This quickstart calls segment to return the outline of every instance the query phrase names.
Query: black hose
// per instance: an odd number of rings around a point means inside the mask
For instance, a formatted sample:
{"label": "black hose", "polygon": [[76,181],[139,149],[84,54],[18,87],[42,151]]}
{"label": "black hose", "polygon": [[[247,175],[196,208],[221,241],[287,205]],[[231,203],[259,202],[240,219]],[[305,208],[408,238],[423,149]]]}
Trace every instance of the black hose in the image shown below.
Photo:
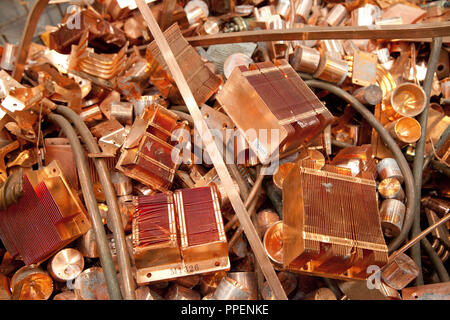
{"label": "black hose", "polygon": [[307,80],[305,82],[308,86],[325,90],[341,98],[347,102],[364,117],[367,122],[376,130],[381,138],[388,147],[394,156],[401,170],[404,177],[405,188],[407,200],[405,219],[403,227],[399,235],[391,241],[388,247],[390,253],[396,250],[407,237],[413,221],[414,215],[414,207],[416,203],[416,197],[413,177],[409,165],[400,149],[395,141],[386,130],[383,126],[368,109],[349,93],[334,85],[329,83],[317,80]]}
{"label": "black hose", "polygon": [[424,249],[427,253],[441,281],[442,282],[446,282],[450,281],[450,278],[448,273],[442,261],[427,239],[423,238],[420,243]]}
{"label": "black hose", "polygon": [[86,157],[77,135],[70,123],[63,116],[51,113],[48,115],[48,119],[60,127],[69,141],[72,148],[76,163],[80,183],[84,199],[95,236],[96,241],[98,248],[100,260],[104,274],[110,298],[113,300],[122,300],[122,296],[111,252],[98,206],[93,189],[93,185],[88,168]]}
{"label": "black hose", "polygon": [[[119,269],[122,280],[122,287],[125,299],[130,300],[135,300],[135,287],[127,245],[123,226],[122,217],[118,203],[116,193],[113,185],[111,181],[110,174],[105,161],[103,158],[93,158],[94,164],[96,168],[102,188],[104,192],[109,211],[109,215],[111,219],[111,226],[117,250],[117,257]],[[90,131],[79,115],[67,107],[58,105],[55,110],[58,113],[63,115],[73,123],[80,134],[86,146],[89,153],[99,154],[100,150],[97,143],[93,137]]]}
{"label": "black hose", "polygon": [[[415,155],[413,165],[413,175],[415,186],[415,190],[416,196],[414,206],[415,207],[411,236],[413,238],[421,232],[420,221],[420,211],[421,197],[422,179],[424,159],[426,136],[429,108],[429,104],[432,85],[437,64],[440,54],[442,44],[442,40],[441,36],[436,38],[433,38],[430,56],[428,62],[426,76],[423,85],[423,89],[426,96],[426,105],[424,110],[419,116],[419,121],[421,128],[421,138],[416,142]],[[419,273],[415,280],[415,285],[420,286],[424,284],[421,263],[421,255],[420,244],[418,243],[411,248],[411,257],[418,267]]]}

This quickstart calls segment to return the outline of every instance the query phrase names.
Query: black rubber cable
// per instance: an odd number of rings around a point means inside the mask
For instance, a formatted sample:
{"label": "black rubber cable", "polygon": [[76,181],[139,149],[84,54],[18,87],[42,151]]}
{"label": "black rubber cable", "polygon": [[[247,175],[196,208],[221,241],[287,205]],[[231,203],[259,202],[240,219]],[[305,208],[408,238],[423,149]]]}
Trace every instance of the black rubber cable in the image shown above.
{"label": "black rubber cable", "polygon": [[305,82],[308,86],[328,91],[333,94],[341,98],[347,102],[364,117],[367,122],[376,130],[383,141],[388,146],[395,158],[401,170],[404,177],[405,191],[407,199],[405,219],[403,227],[399,235],[391,241],[388,247],[390,253],[397,249],[407,237],[413,222],[414,207],[416,202],[416,196],[413,177],[409,165],[400,149],[395,141],[386,130],[383,126],[368,109],[349,93],[334,85],[329,83],[317,80],[307,80]]}
{"label": "black rubber cable", "polygon": [[[103,189],[111,220],[111,225],[114,239],[117,251],[117,260],[122,281],[122,286],[124,298],[128,300],[135,300],[135,286],[133,274],[131,268],[131,264],[123,226],[122,217],[115,190],[111,180],[109,171],[104,158],[92,158]],[[100,149],[91,132],[79,115],[67,107],[57,105],[55,111],[71,121],[75,126],[87,148],[89,153],[97,154],[100,153]]]}
{"label": "black rubber cable", "polygon": [[80,143],[78,136],[68,120],[60,115],[49,113],[48,119],[60,127],[66,136],[70,143],[75,159],[81,187],[84,199],[95,236],[96,241],[99,253],[99,256],[108,290],[110,299],[115,300],[122,300],[122,296],[109,244],[107,239],[106,234],[93,189],[93,186],[84,151]]}
{"label": "black rubber cable", "polygon": [[[415,192],[416,196],[414,206],[413,223],[411,233],[411,237],[413,238],[421,232],[420,221],[421,193],[424,158],[427,127],[431,89],[437,64],[440,54],[442,43],[442,37],[433,38],[430,56],[428,62],[426,76],[423,85],[423,89],[426,96],[426,103],[425,108],[419,116],[419,121],[421,128],[421,138],[416,142],[415,153],[413,164],[413,175],[415,187]],[[424,284],[422,271],[420,243],[418,243],[410,249],[411,257],[414,261],[419,269],[419,273],[415,280],[415,285],[420,286]]]}

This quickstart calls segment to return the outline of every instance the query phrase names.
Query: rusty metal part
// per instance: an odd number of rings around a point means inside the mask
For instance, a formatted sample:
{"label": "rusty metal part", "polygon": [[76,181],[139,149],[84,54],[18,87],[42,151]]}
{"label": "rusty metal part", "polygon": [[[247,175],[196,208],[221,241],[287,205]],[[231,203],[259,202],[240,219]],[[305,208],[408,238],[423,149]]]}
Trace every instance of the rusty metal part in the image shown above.
{"label": "rusty metal part", "polygon": [[102,268],[96,267],[92,267],[85,270],[75,279],[74,289],[76,297],[81,300],[109,300],[110,298],[108,292],[104,274]]}
{"label": "rusty metal part", "polygon": [[442,283],[430,284],[422,286],[404,288],[402,291],[402,296],[403,300],[450,300],[450,282],[444,282]]}
{"label": "rusty metal part", "polygon": [[67,248],[60,251],[52,257],[47,266],[47,268],[51,276],[56,280],[62,282],[75,279],[83,270],[84,266],[84,259],[82,255],[77,249]]}

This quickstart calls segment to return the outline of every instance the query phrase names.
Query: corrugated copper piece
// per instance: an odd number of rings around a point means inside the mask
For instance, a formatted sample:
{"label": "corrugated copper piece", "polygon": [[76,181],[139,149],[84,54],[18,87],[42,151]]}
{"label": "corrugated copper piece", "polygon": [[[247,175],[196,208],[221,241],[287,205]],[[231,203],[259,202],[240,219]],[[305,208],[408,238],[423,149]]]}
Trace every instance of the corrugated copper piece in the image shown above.
{"label": "corrugated copper piece", "polygon": [[382,277],[383,281],[391,287],[397,290],[400,290],[406,287],[411,281],[417,277],[419,270],[417,266],[411,258],[405,254],[401,253],[391,262],[386,266],[382,272]]}
{"label": "corrugated copper piece", "polygon": [[404,204],[400,201],[395,199],[387,199],[382,202],[380,209],[381,225],[385,236],[389,237],[393,237],[397,236],[400,232],[402,228],[404,220],[406,208]]}
{"label": "corrugated copper piece", "polygon": [[[49,274],[38,267],[29,266],[31,267],[24,266],[15,273],[10,282],[11,290],[13,297],[19,300],[47,300],[51,295],[53,291],[53,283],[52,279]],[[16,292],[17,289],[20,292]]]}
{"label": "corrugated copper piece", "polygon": [[[284,60],[279,60],[276,66],[269,62],[259,63],[252,65],[248,68],[241,66],[235,69],[221,91],[216,98],[244,136],[253,152],[257,155],[260,161],[264,163],[277,154],[277,150],[284,151],[293,149],[315,137],[318,133],[332,121],[331,114],[306,85],[291,66]],[[242,104],[246,104],[246,108],[242,108]]]}
{"label": "corrugated copper piece", "polygon": [[283,194],[283,267],[291,271],[312,273],[334,278],[347,278],[365,279],[367,275],[367,266],[372,265],[383,266],[387,261],[387,248],[382,233],[379,217],[375,183],[372,179],[352,177],[348,169],[328,165],[322,170],[313,170],[311,162],[303,161],[302,166],[294,167],[284,183]]}
{"label": "corrugated copper piece", "polygon": [[75,279],[83,270],[84,266],[84,259],[82,254],[78,250],[70,248],[65,248],[52,257],[47,266],[47,268],[51,276],[56,280],[62,282]]}
{"label": "corrugated copper piece", "polygon": [[27,172],[24,177],[24,195],[17,203],[10,206],[7,210],[0,213],[0,223],[1,237],[5,246],[13,256],[20,255],[27,265],[43,261],[55,252],[89,230],[90,224],[87,214],[78,196],[73,193],[56,161],[43,168],[43,169]]}
{"label": "corrugated copper piece", "polygon": [[[222,83],[222,79],[213,74],[207,67],[193,47],[191,47],[183,37],[177,24],[173,24],[164,33],[180,67],[198,104],[202,104],[208,100],[217,90]],[[173,103],[178,104],[183,103],[181,96],[172,77],[155,41],[153,41],[147,49],[147,58],[150,68],[150,79],[154,85],[158,88],[162,95],[169,98]]]}

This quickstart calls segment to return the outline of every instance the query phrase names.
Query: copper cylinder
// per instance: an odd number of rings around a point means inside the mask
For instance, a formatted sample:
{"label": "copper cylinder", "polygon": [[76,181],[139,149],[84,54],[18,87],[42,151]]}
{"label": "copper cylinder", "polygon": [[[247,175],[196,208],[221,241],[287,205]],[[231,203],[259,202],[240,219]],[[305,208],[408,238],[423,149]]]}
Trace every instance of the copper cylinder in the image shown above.
{"label": "copper cylinder", "polygon": [[368,26],[373,24],[375,20],[376,17],[378,17],[380,13],[380,9],[376,6],[369,4],[367,4],[363,6],[355,9],[351,11],[352,26]]}
{"label": "copper cylinder", "polygon": [[92,123],[92,122],[101,120],[103,119],[103,115],[98,105],[92,105],[94,106],[87,107],[82,109],[82,113],[81,111],[80,116],[82,118],[84,122],[88,123]]}
{"label": "copper cylinder", "polygon": [[200,300],[201,298],[199,293],[193,290],[189,289],[177,284],[173,284],[169,289],[165,296],[165,299],[170,300]]}
{"label": "copper cylinder", "polygon": [[208,5],[203,1],[199,0],[191,0],[185,5],[184,10],[186,12],[186,16],[188,21],[190,25],[200,22],[208,17],[209,13]]}
{"label": "copper cylinder", "polygon": [[380,209],[381,224],[383,232],[386,237],[396,237],[401,231],[403,225],[405,214],[406,208],[404,204],[400,201],[395,199],[387,199],[382,202]]}
{"label": "copper cylinder", "polygon": [[86,300],[109,300],[109,294],[107,288],[103,271],[103,269],[98,267],[92,267],[85,270],[75,279],[75,292],[77,299]]}
{"label": "copper cylinder", "polygon": [[9,43],[5,43],[4,48],[3,46],[2,58],[0,64],[0,68],[8,71],[12,71],[14,70],[16,58],[18,50],[18,46],[14,44]]}
{"label": "copper cylinder", "polygon": [[274,211],[271,209],[265,209],[257,213],[257,228],[259,229],[259,233],[260,235],[264,235],[268,228],[273,224],[279,221],[280,221],[279,215]]}
{"label": "copper cylinder", "polygon": [[120,172],[114,171],[110,173],[111,178],[111,182],[113,183],[115,191],[117,196],[124,196],[128,195],[132,193],[133,187],[131,179]]}
{"label": "copper cylinder", "polygon": [[136,296],[136,300],[164,300],[159,294],[152,290],[147,286],[141,286],[143,287],[139,287],[135,290]]}
{"label": "copper cylinder", "polygon": [[450,212],[450,204],[449,202],[442,199],[433,198],[428,196],[424,197],[423,197],[421,201],[422,205],[436,213],[436,215],[442,218]]}
{"label": "copper cylinder", "polygon": [[249,295],[248,300],[257,300],[258,298],[258,291],[257,280],[255,272],[228,272],[228,277],[238,282],[245,290]]}
{"label": "copper cylinder", "polygon": [[307,295],[305,298],[305,300],[337,300],[337,298],[335,294],[328,288],[323,287],[325,288],[320,288],[309,293]]}
{"label": "copper cylinder", "polygon": [[395,178],[386,178],[381,181],[378,185],[378,191],[381,196],[385,199],[396,199],[402,201],[404,200],[405,195],[401,185],[399,181]]}
{"label": "copper cylinder", "polygon": [[70,290],[67,290],[55,295],[53,299],[54,300],[78,300],[74,292]]}
{"label": "copper cylinder", "polygon": [[353,92],[353,96],[360,102],[363,104],[368,105],[376,105],[380,103],[381,103],[383,95],[381,88],[377,85],[370,85],[368,86],[359,88]]}
{"label": "copper cylinder", "polygon": [[299,0],[295,13],[295,15],[299,17],[300,17],[305,23],[310,14],[313,3],[313,0]]}
{"label": "copper cylinder", "polygon": [[65,248],[53,256],[47,265],[47,269],[51,276],[57,281],[63,282],[75,279],[84,269],[84,259],[82,255],[78,250],[71,248]]}
{"label": "copper cylinder", "polygon": [[382,272],[381,276],[383,281],[388,285],[393,288],[397,290],[401,290],[406,287],[409,283],[417,277],[419,270],[416,264],[410,257],[403,253],[401,253],[390,263],[386,266]]}
{"label": "copper cylinder", "polygon": [[[30,266],[26,266],[21,268],[15,273],[10,282],[10,289],[14,296],[19,297],[18,300],[48,300],[51,295],[53,291],[53,283],[52,279],[49,274],[38,267]],[[20,293],[15,292],[14,289],[20,290]]]}
{"label": "copper cylinder", "polygon": [[320,57],[320,52],[312,48],[304,46],[298,46],[293,53],[290,58],[290,63],[295,70],[300,72],[304,72],[312,74],[315,73],[319,65],[321,56]]}
{"label": "copper cylinder", "polygon": [[128,102],[114,102],[111,104],[110,115],[113,119],[114,118],[121,123],[125,125],[131,125],[133,121],[133,104]]}
{"label": "copper cylinder", "polygon": [[393,121],[402,117],[414,117],[421,113],[424,109],[426,104],[426,96],[424,90],[419,86],[413,83],[403,83],[398,86],[391,92],[387,95],[386,100],[383,106],[383,111],[389,120]]}
{"label": "copper cylinder", "polygon": [[421,127],[418,121],[413,118],[409,117],[403,117],[390,123],[385,126],[386,129],[394,139],[398,142],[400,146],[405,146],[406,144],[410,144],[414,143],[420,139],[421,133]]}
{"label": "copper cylinder", "polygon": [[295,164],[291,162],[280,164],[273,175],[273,181],[275,185],[275,186],[281,190],[283,185],[284,180],[288,175],[290,171],[294,168]]}
{"label": "copper cylinder", "polygon": [[321,45],[322,49],[326,52],[326,54],[333,57],[337,59],[341,59],[343,54],[344,54],[344,49],[343,45],[342,40],[329,39],[327,40],[323,40],[321,41]]}
{"label": "copper cylinder", "polygon": [[202,295],[206,295],[210,293],[213,293],[219,284],[221,282],[222,278],[226,276],[226,272],[224,271],[219,271],[213,273],[207,274],[203,274],[200,281],[200,291]]}
{"label": "copper cylinder", "polygon": [[249,300],[250,295],[242,285],[235,280],[228,277],[223,277],[217,288],[214,292],[214,300]]}
{"label": "copper cylinder", "polygon": [[218,34],[220,31],[221,20],[216,18],[210,17],[206,19],[202,26],[201,33],[202,34],[209,35]]}
{"label": "copper cylinder", "polygon": [[394,158],[385,158],[378,162],[377,167],[377,172],[381,180],[388,178],[395,178],[401,183],[403,183],[404,178],[399,166]]}
{"label": "copper cylinder", "polygon": [[95,235],[93,230],[92,228],[88,230],[88,232],[81,236],[77,241],[77,249],[81,252],[84,257],[91,258],[98,258],[99,254],[98,253],[98,249],[97,244],[95,239]]}
{"label": "copper cylinder", "polygon": [[321,59],[318,68],[313,76],[316,78],[339,85],[344,81],[347,76],[349,67],[346,61],[341,60],[330,56],[324,53],[321,53]]}
{"label": "copper cylinder", "polygon": [[275,263],[280,266],[283,264],[283,222],[279,221],[270,226],[267,230],[264,236],[263,242],[265,250],[269,258]]}
{"label": "copper cylinder", "polygon": [[175,280],[176,283],[185,287],[191,289],[197,285],[198,284],[199,284],[201,277],[200,275],[192,275],[190,276],[180,277]]}
{"label": "copper cylinder", "polygon": [[328,25],[332,26],[336,26],[340,24],[347,15],[347,11],[345,7],[341,4],[336,4],[330,11],[325,21]]}
{"label": "copper cylinder", "polygon": [[290,4],[290,0],[278,0],[278,2],[276,6],[276,12],[282,17],[286,20],[289,20],[290,16],[289,16],[291,9]]}
{"label": "copper cylinder", "polygon": [[246,55],[242,53],[235,53],[231,55],[225,60],[223,67],[223,71],[226,78],[228,79],[235,68],[239,66],[249,66],[253,61],[251,58]]}

